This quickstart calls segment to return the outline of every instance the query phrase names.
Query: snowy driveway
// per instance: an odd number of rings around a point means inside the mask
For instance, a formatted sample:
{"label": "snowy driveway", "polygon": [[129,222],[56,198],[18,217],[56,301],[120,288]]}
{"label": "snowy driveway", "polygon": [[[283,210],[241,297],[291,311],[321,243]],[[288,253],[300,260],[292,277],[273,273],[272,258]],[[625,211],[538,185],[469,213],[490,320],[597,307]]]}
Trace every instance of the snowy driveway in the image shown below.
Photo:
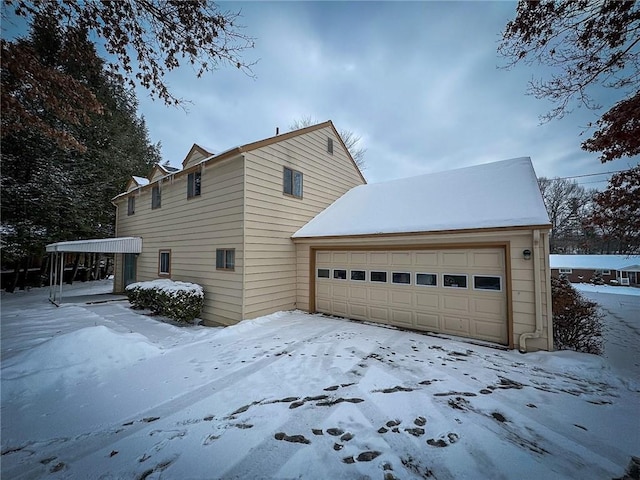
{"label": "snowy driveway", "polygon": [[522,355],[431,336],[294,312],[276,314],[223,329],[175,327],[131,311],[126,302],[86,306],[51,307],[42,292],[36,290],[17,297],[2,296],[2,478],[318,478],[398,478],[565,478],[604,479],[622,475],[632,455],[640,455],[640,380],[637,366],[624,361],[624,354],[638,355],[640,297],[623,296],[626,307],[617,309],[618,298],[607,303],[608,322],[616,322],[610,333],[618,339],[615,359],[564,352]]}

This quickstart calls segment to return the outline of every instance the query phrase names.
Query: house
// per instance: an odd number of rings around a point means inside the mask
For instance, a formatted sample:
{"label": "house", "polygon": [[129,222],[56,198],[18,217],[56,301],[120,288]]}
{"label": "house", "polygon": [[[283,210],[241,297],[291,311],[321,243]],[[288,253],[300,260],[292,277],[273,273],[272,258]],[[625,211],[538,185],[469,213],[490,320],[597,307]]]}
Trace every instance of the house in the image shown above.
{"label": "house", "polygon": [[552,254],[550,258],[552,276],[556,278],[563,276],[573,283],[589,282],[597,275],[601,276],[603,283],[627,286],[640,286],[640,256],[612,255],[558,255]]}
{"label": "house", "polygon": [[[115,289],[122,290],[127,283],[163,277],[199,283],[205,288],[205,307],[201,315],[207,324],[230,324],[280,310],[300,309],[425,331],[463,336],[527,350],[552,350],[552,338],[548,234],[550,226],[530,158],[522,158],[377,184],[367,185],[330,121],[214,154],[195,144],[187,155],[179,172],[151,175],[149,185],[132,186],[113,200],[117,208],[117,235],[142,237],[142,253],[117,255]],[[131,197],[136,206],[132,214],[127,212]]]}
{"label": "house", "polygon": [[296,249],[290,236],[348,190],[366,182],[330,121],[237,147],[215,154],[195,144],[184,158],[181,171],[163,173],[154,167],[147,185],[135,185],[130,182],[127,191],[112,200],[116,206],[116,237],[134,236],[143,238],[142,253],[115,255],[115,290],[121,292],[128,283],[159,278],[192,281],[205,287],[205,304],[202,316],[205,323],[228,325],[276,311],[296,308]]}

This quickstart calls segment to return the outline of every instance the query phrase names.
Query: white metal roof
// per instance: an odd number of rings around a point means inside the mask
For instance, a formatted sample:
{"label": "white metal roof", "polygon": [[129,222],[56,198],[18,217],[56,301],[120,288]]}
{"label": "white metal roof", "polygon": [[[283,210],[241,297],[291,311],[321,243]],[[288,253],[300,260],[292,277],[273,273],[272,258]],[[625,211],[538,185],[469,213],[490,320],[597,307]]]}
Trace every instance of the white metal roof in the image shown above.
{"label": "white metal roof", "polygon": [[538,185],[536,176],[530,157],[513,159],[397,180],[354,187],[295,233],[292,238],[441,231],[499,227],[532,226],[546,225],[550,223]]}
{"label": "white metal roof", "polygon": [[118,237],[110,238],[59,242],[50,244],[46,246],[46,252],[67,252],[106,253],[141,253],[142,249],[142,238],[138,237]]}
{"label": "white metal roof", "polygon": [[632,271],[640,271],[640,256],[612,255],[574,255],[550,254],[550,265],[552,269],[561,268],[584,269],[602,269]]}

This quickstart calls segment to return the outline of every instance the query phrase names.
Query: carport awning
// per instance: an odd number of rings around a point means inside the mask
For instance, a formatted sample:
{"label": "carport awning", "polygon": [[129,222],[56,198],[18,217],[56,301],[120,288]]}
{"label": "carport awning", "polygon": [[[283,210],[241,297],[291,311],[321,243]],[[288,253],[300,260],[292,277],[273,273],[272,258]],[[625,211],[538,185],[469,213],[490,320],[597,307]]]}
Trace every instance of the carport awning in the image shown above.
{"label": "carport awning", "polygon": [[85,253],[141,253],[142,249],[142,238],[138,237],[118,237],[110,238],[59,242],[50,244],[46,246],[46,252],[62,252]]}

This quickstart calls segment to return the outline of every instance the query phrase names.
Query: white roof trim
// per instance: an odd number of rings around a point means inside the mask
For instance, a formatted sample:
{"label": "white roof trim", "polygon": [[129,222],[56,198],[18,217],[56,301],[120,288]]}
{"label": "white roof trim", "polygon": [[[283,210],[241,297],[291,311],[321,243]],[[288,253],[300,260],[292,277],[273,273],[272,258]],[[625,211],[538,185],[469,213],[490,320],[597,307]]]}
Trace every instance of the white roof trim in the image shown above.
{"label": "white roof trim", "polygon": [[46,246],[46,252],[103,253],[141,253],[142,249],[142,238],[138,237],[119,237],[115,238],[110,238],[86,240],[70,241],[53,243]]}
{"label": "white roof trim", "polygon": [[595,270],[600,270],[605,269],[623,271],[640,271],[640,256],[612,255],[602,255],[586,254],[582,255],[578,254],[574,255],[570,254],[550,254],[550,267],[553,269],[565,268]]}

